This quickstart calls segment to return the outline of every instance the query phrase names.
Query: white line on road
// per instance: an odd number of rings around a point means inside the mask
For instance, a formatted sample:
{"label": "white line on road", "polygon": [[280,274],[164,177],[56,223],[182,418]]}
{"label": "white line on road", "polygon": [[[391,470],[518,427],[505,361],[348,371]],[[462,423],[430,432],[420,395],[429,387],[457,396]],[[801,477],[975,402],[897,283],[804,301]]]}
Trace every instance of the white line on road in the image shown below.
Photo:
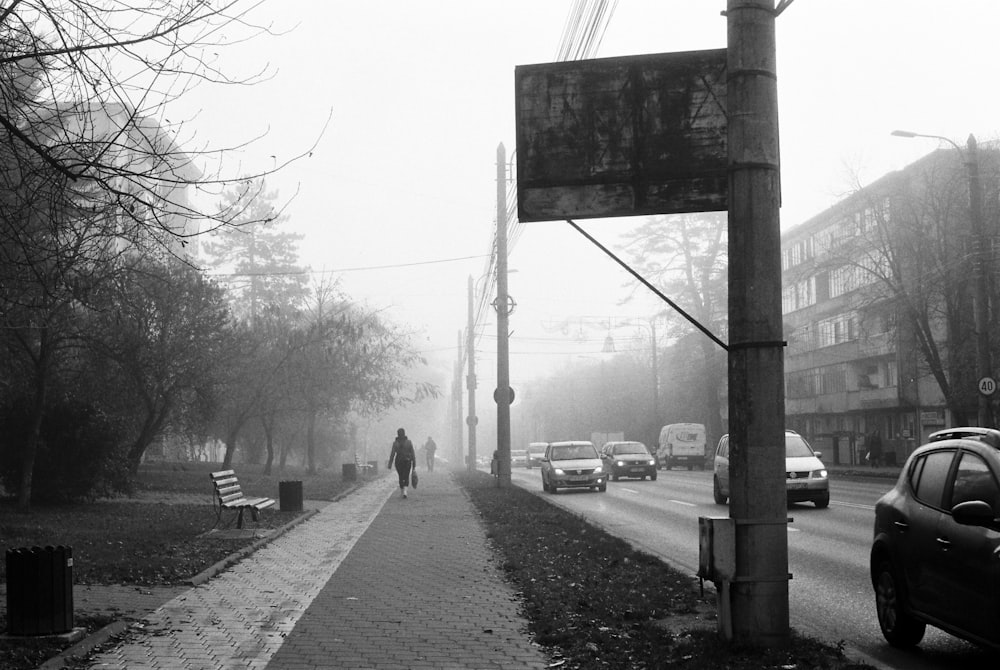
{"label": "white line on road", "polygon": [[831,501],[830,505],[839,506],[872,511],[875,509],[873,505],[869,505],[852,503],[835,501]]}
{"label": "white line on road", "polygon": [[697,505],[696,504],[684,501],[676,500],[671,499],[667,502],[671,502],[679,505],[691,507],[696,507]]}
{"label": "white line on road", "polygon": [[620,487],[620,490],[631,493],[636,494],[640,493],[636,490],[630,488]]}

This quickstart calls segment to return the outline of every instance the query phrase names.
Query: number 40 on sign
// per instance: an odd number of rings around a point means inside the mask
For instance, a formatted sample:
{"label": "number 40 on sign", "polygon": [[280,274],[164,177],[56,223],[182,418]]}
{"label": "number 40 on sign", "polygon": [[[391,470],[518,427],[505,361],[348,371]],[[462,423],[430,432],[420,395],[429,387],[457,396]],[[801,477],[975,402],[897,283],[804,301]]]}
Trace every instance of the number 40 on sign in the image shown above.
{"label": "number 40 on sign", "polygon": [[994,378],[986,376],[988,377],[982,377],[978,382],[978,388],[980,393],[987,396],[993,395],[997,390],[997,382]]}

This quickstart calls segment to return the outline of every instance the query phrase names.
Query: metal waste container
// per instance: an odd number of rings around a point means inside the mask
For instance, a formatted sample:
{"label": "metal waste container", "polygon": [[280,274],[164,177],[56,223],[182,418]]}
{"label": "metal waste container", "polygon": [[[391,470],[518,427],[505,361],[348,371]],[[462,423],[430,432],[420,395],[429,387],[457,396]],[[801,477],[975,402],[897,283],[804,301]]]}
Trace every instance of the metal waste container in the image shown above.
{"label": "metal waste container", "polygon": [[302,481],[292,480],[279,482],[279,502],[281,511],[290,511],[295,512],[303,510],[303,492]]}
{"label": "metal waste container", "polygon": [[11,635],[45,635],[66,633],[74,628],[72,563],[72,548],[67,546],[47,546],[43,548],[37,547],[8,549],[6,555],[7,613],[7,633]]}
{"label": "metal waste container", "polygon": [[357,467],[355,463],[343,463],[342,466],[342,479],[345,481],[357,481]]}

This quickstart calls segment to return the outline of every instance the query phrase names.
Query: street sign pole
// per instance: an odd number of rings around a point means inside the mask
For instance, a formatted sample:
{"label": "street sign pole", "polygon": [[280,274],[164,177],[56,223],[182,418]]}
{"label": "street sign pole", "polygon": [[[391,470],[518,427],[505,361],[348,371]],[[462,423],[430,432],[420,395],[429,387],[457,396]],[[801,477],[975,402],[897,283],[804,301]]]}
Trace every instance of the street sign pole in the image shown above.
{"label": "street sign pole", "polygon": [[728,589],[733,642],[768,647],[789,643],[787,516],[784,455],[784,401],[779,208],[780,198],[774,0],[727,0],[727,74],[729,209],[729,407],[732,491],[729,511],[735,527],[735,575]]}

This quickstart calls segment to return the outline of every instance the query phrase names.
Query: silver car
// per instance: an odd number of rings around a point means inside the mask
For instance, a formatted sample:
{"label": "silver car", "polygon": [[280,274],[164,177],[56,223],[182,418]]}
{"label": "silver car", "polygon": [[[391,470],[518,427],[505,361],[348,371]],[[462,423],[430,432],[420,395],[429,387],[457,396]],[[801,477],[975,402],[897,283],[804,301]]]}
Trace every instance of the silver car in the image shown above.
{"label": "silver car", "polygon": [[549,444],[541,463],[542,486],[544,491],[554,493],[560,488],[588,488],[606,492],[607,486],[607,474],[604,470],[596,449],[590,441],[564,441]]}

